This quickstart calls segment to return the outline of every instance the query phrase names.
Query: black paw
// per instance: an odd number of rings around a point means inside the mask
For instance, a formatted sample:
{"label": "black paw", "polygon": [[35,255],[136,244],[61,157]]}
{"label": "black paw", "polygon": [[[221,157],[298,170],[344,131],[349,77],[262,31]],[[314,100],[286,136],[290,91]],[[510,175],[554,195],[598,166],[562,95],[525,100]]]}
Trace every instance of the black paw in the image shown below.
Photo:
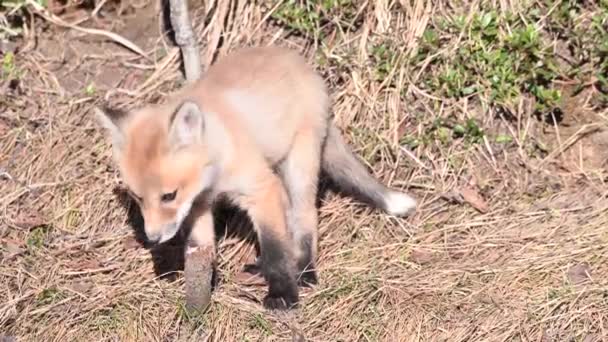
{"label": "black paw", "polygon": [[282,241],[278,239],[274,239],[270,236],[262,236],[261,243],[262,250],[261,257],[257,263],[261,267],[263,275],[268,284],[268,294],[264,300],[264,306],[269,309],[278,309],[282,310],[289,309],[296,307],[298,302],[298,285],[296,279],[295,265],[292,265],[288,251],[288,246]]}
{"label": "black paw", "polygon": [[294,309],[298,307],[298,296],[292,297],[294,296],[278,297],[268,295],[263,299],[263,304],[266,309],[273,310],[287,310]]}
{"label": "black paw", "polygon": [[280,277],[272,277],[269,281],[268,293],[264,300],[264,306],[268,309],[275,310],[273,309],[285,310],[292,309],[298,306],[299,296],[299,291],[295,277],[282,274]]}

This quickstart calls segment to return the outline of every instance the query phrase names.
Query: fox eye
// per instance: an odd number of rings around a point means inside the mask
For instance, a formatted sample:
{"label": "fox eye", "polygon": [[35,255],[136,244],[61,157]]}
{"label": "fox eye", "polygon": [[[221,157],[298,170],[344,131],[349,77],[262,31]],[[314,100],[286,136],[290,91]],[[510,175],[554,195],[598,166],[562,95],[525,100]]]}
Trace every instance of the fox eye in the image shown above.
{"label": "fox eye", "polygon": [[174,200],[176,196],[177,190],[174,191],[170,193],[166,193],[161,196],[161,201],[164,202],[170,202]]}

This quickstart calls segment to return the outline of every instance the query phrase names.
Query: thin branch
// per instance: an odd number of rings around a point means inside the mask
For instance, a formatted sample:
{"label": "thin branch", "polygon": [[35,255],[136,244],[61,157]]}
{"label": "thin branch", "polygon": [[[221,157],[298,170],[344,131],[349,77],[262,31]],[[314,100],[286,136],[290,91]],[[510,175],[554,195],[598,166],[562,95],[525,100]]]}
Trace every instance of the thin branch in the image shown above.
{"label": "thin branch", "polygon": [[169,0],[171,25],[175,35],[175,40],[181,51],[183,62],[186,81],[190,84],[200,78],[201,74],[201,65],[199,52],[189,16],[186,0]]}

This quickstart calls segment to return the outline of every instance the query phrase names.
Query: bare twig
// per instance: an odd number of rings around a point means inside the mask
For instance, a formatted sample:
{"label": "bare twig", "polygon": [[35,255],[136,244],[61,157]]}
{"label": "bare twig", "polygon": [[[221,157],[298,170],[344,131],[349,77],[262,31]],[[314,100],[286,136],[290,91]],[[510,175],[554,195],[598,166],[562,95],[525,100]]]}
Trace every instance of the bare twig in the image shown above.
{"label": "bare twig", "polygon": [[562,144],[559,144],[559,147],[554,150],[550,153],[540,162],[539,166],[556,157],[564,152],[572,146],[582,138],[588,135],[596,132],[601,130],[601,123],[593,123],[584,125],[571,136]]}
{"label": "bare twig", "polygon": [[177,44],[181,49],[185,74],[186,81],[190,83],[200,78],[201,72],[200,57],[198,47],[193,32],[191,23],[189,17],[187,5],[185,0],[170,0],[170,19],[175,35],[175,40]]}

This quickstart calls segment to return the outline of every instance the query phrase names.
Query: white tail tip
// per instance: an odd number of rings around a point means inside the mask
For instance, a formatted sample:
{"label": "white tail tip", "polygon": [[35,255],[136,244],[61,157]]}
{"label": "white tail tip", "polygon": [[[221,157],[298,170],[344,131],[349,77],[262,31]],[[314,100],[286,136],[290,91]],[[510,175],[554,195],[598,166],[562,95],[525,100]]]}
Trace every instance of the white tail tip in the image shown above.
{"label": "white tail tip", "polygon": [[417,203],[415,199],[408,195],[404,193],[395,191],[390,191],[385,198],[385,208],[386,212],[390,215],[397,216],[406,216],[412,213],[416,209]]}

